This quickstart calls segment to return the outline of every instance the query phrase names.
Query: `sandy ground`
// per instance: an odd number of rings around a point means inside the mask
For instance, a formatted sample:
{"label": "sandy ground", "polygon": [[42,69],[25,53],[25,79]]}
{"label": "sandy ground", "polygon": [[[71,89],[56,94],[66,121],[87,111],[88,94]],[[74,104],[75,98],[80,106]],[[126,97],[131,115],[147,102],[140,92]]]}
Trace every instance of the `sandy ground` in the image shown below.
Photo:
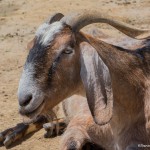
{"label": "sandy ground", "polygon": [[[36,28],[53,12],[61,12],[65,14],[70,11],[76,11],[85,9],[90,11],[91,9],[113,14],[119,17],[124,21],[133,25],[137,27],[146,28],[150,27],[150,0],[78,0],[74,1],[70,0],[0,0],[0,131],[13,126],[17,123],[21,122],[22,120],[18,113],[17,91],[18,83],[22,69],[23,64],[25,60],[27,53],[26,46],[29,41],[33,38]],[[51,150],[57,150],[59,146],[59,142],[60,136],[52,139],[44,139],[43,135],[45,130],[42,130],[36,133],[31,137],[29,137],[23,141],[18,142],[17,145],[11,148],[13,150]],[[104,26],[98,25],[99,27],[115,37],[118,36],[123,36],[108,26]],[[4,150],[4,147],[0,147],[0,150]]]}

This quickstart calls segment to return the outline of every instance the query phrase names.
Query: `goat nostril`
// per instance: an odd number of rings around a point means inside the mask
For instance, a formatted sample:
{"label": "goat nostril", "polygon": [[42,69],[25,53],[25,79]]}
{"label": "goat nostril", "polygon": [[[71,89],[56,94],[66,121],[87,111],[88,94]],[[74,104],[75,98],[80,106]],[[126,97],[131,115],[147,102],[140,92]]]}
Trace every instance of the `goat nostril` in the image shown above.
{"label": "goat nostril", "polygon": [[26,98],[22,101],[20,102],[20,106],[27,106],[30,102],[32,99],[32,95],[30,95],[26,96]]}

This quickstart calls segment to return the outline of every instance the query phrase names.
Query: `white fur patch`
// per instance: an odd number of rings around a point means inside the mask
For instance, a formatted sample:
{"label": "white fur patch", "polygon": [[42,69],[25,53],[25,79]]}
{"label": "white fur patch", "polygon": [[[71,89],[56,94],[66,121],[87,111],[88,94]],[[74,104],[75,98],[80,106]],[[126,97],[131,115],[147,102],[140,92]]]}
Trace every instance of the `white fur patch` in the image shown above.
{"label": "white fur patch", "polygon": [[51,24],[49,24],[45,23],[40,26],[37,31],[36,34],[37,37],[40,37],[40,43],[45,46],[49,45],[50,43],[54,38],[56,34],[60,32],[63,28],[63,26],[64,28],[63,23],[59,22],[55,22]]}

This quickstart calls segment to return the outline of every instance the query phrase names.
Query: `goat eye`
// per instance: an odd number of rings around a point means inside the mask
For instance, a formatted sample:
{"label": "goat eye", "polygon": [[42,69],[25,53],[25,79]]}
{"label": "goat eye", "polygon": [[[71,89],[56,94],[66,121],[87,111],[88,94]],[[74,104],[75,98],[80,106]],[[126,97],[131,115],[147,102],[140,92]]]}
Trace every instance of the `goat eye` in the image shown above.
{"label": "goat eye", "polygon": [[70,49],[67,49],[62,53],[67,54],[71,54],[73,51],[73,49],[69,48]]}

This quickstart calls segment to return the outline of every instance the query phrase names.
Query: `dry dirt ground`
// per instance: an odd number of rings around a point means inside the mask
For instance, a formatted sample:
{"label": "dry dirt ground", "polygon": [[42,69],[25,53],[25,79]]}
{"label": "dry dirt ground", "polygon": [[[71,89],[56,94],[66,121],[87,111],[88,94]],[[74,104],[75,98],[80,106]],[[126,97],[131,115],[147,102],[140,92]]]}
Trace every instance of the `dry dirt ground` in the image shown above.
{"label": "dry dirt ground", "polygon": [[[65,14],[70,11],[76,11],[85,9],[90,11],[91,9],[112,14],[119,17],[124,21],[133,25],[137,27],[146,28],[150,28],[150,0],[78,0],[74,1],[70,0],[0,0],[0,131],[1,131],[9,127],[13,126],[17,123],[22,121],[22,120],[18,113],[17,90],[19,78],[21,73],[23,64],[25,60],[27,53],[26,46],[29,41],[33,38],[35,30],[51,13],[56,12],[61,12]],[[52,139],[44,139],[43,135],[45,130],[42,130],[36,133],[31,137],[26,139],[20,142],[15,146],[10,149],[15,150],[53,150],[57,150],[59,146],[59,142],[60,136]],[[108,26],[104,25],[98,25],[98,27],[115,37],[118,36],[124,36]],[[4,150],[4,147],[0,147],[0,150]]]}

